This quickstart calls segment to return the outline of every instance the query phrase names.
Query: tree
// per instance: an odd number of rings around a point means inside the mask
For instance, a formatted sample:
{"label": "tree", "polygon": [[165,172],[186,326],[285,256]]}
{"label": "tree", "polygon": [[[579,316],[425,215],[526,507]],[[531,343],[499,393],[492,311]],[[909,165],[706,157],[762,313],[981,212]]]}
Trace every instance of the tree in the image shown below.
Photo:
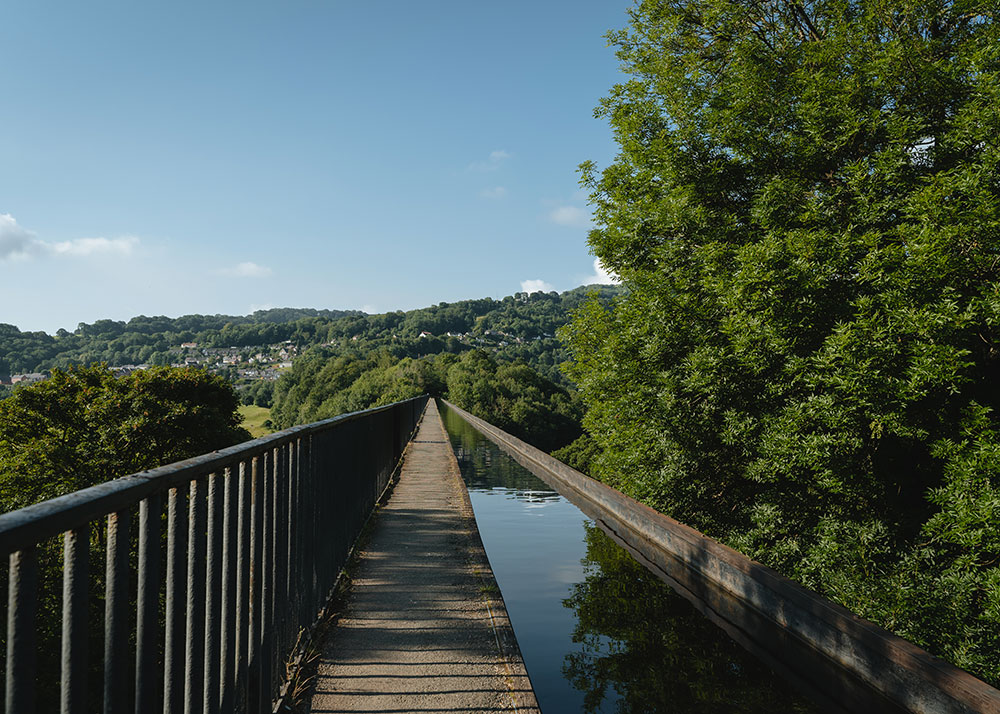
{"label": "tree", "polygon": [[238,400],[231,386],[219,377],[203,371],[157,367],[116,378],[106,366],[54,370],[49,380],[16,389],[12,396],[0,402],[0,511],[8,511],[122,476],[216,450],[250,438],[250,434],[239,425]]}
{"label": "tree", "polygon": [[1000,681],[997,628],[1000,623],[1000,537],[996,523],[1000,469],[1000,360],[1000,169],[1000,44],[995,2],[938,0],[891,3],[839,0],[740,2],[725,0],[648,0],[631,10],[631,28],[609,35],[630,78],[614,88],[596,111],[612,124],[621,153],[602,173],[589,161],[581,167],[599,226],[589,237],[592,250],[630,289],[610,310],[594,303],[580,309],[564,335],[576,360],[569,370],[587,401],[586,428],[600,449],[590,465],[592,474],[773,566],[990,680]]}
{"label": "tree", "polygon": [[[9,511],[119,477],[226,447],[250,438],[250,434],[239,426],[238,400],[231,386],[219,377],[197,370],[154,368],[118,378],[104,365],[53,371],[50,380],[16,388],[12,396],[0,401],[0,512]],[[59,668],[60,607],[58,583],[63,562],[60,539],[48,539],[38,545],[40,583],[36,624],[38,671],[55,671]],[[104,584],[103,530],[99,523],[90,530],[90,602],[100,602]],[[97,609],[90,609],[89,651],[101,651],[102,620]],[[39,711],[57,711],[59,691],[50,687],[39,690]],[[89,686],[88,710],[100,709],[101,687]],[[91,659],[89,666],[91,682],[100,675],[100,659]],[[0,586],[6,586],[6,571],[0,574]]]}

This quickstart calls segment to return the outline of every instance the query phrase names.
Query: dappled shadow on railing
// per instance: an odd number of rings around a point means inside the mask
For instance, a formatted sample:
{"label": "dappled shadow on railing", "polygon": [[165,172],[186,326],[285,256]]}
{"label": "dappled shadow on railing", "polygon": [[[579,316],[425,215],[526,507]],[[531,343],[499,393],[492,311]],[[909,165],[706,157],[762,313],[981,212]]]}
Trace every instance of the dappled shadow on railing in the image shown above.
{"label": "dappled shadow on railing", "polygon": [[386,485],[423,411],[424,397],[291,429],[206,455],[106,483],[0,516],[0,554],[10,558],[3,585],[7,587],[4,677],[7,714],[60,710],[66,712],[269,712],[286,674],[286,664],[321,612],[353,544]]}

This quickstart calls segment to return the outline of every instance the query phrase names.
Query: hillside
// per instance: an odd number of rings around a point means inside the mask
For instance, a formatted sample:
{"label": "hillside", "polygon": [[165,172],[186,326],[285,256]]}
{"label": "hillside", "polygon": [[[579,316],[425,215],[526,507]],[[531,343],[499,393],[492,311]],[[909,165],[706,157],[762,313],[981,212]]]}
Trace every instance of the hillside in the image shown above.
{"label": "hillside", "polygon": [[485,349],[501,361],[523,360],[553,381],[565,381],[556,366],[566,359],[563,346],[555,337],[555,330],[568,321],[569,313],[594,291],[606,302],[622,291],[616,286],[586,286],[562,293],[520,293],[498,300],[487,298],[440,304],[421,309],[370,315],[357,311],[280,308],[256,312],[249,316],[189,315],[176,318],[137,316],[128,321],[98,320],[92,324],[82,323],[72,332],[63,329],[52,335],[42,332],[21,332],[16,326],[0,323],[0,375],[42,372],[53,368],[104,362],[113,367],[140,365],[198,364],[238,382],[262,377],[239,372],[260,352],[288,342],[288,353],[300,354],[312,347],[358,356],[383,348],[396,358],[415,357],[444,352],[458,353],[474,348]]}

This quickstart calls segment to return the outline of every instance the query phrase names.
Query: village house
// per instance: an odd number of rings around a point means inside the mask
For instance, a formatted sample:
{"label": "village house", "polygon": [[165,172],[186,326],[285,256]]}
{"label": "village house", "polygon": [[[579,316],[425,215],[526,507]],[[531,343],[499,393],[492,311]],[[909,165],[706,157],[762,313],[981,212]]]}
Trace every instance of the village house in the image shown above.
{"label": "village house", "polygon": [[23,374],[15,374],[10,376],[10,385],[22,383],[28,384],[43,381],[47,378],[47,375],[42,373],[25,373]]}

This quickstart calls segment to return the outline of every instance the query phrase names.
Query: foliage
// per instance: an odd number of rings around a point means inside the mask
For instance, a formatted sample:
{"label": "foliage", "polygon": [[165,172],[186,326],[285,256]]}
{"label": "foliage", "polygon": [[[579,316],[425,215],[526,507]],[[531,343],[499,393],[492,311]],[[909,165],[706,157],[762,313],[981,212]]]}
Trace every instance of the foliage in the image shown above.
{"label": "foliage", "polygon": [[566,445],[579,435],[581,412],[579,403],[565,390],[539,374],[523,363],[499,364],[483,351],[473,351],[464,354],[447,372],[447,397],[451,402],[545,451],[551,451]]}
{"label": "foliage", "polygon": [[240,385],[239,390],[240,402],[244,405],[253,405],[264,408],[269,408],[273,405],[274,382],[269,380],[256,380],[248,384]]}
{"label": "foliage", "polygon": [[[233,445],[251,436],[239,425],[238,402],[232,387],[223,378],[201,371],[157,367],[116,378],[105,365],[54,371],[50,380],[16,387],[12,396],[0,402],[0,514],[119,477]],[[52,538],[38,544],[40,588],[36,622],[38,671],[51,672],[59,670],[62,554],[61,538]],[[103,645],[104,527],[99,521],[90,525],[90,565],[89,652],[100,652]],[[89,660],[88,711],[100,709],[102,660],[98,657]],[[38,711],[58,711],[59,688],[43,687],[38,693]],[[0,573],[0,585],[5,585],[7,570]],[[130,514],[134,530],[136,513]]]}
{"label": "foliage", "polygon": [[590,234],[592,250],[630,289],[610,307],[594,302],[582,307],[563,334],[576,360],[569,370],[588,403],[585,425],[601,450],[591,461],[592,474],[777,568],[991,681],[1000,681],[1000,544],[997,533],[1000,282],[1000,41],[994,2],[937,0],[893,4],[835,0],[740,2],[727,0],[645,0],[631,12],[631,28],[609,35],[630,78],[612,89],[597,111],[610,121],[621,149],[614,163],[599,173],[589,161],[582,166],[582,181],[591,189],[598,229]]}
{"label": "foliage", "polygon": [[[282,308],[255,312],[252,316],[190,315],[177,318],[137,316],[127,322],[108,320],[80,324],[74,332],[59,330],[54,336],[41,332],[21,332],[17,327],[0,323],[0,374],[42,371],[56,367],[105,362],[115,367],[131,364],[169,365],[185,359],[179,344],[194,341],[200,348],[248,348],[290,341],[299,348],[323,346],[346,355],[386,349],[397,359],[449,352],[458,353],[474,348],[488,349],[504,362],[525,361],[551,380],[566,383],[557,366],[566,358],[563,346],[555,336],[556,329],[567,322],[569,313],[595,291],[604,302],[622,291],[615,286],[588,286],[561,293],[521,293],[498,300],[488,298],[441,304],[417,310],[370,315],[359,312]],[[270,394],[254,391],[253,403],[270,407]]]}
{"label": "foliage", "polygon": [[238,403],[231,386],[219,377],[201,371],[157,367],[116,378],[105,365],[54,371],[49,380],[17,388],[11,397],[0,402],[0,511],[4,512],[139,471],[191,457],[246,440],[250,435],[239,426]]}
{"label": "foliage", "polygon": [[387,350],[352,356],[317,350],[305,353],[277,383],[272,418],[279,429],[425,394],[440,396],[545,450],[555,449],[568,443],[579,435],[580,405],[565,389],[542,376],[524,363],[501,364],[483,350],[469,350],[458,356],[447,353],[415,359],[407,357],[398,360]]}

